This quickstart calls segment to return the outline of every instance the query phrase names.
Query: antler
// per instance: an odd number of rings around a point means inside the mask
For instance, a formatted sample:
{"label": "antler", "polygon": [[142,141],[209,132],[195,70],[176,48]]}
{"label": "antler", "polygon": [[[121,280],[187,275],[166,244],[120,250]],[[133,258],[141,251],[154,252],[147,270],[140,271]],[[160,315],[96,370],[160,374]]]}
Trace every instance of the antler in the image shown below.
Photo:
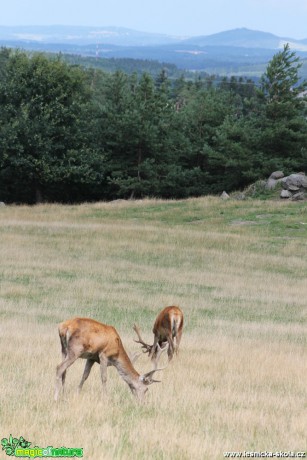
{"label": "antler", "polygon": [[131,354],[129,352],[128,355],[132,364],[134,364],[142,353],[143,352],[135,352]]}
{"label": "antler", "polygon": [[140,330],[138,326],[135,323],[133,327],[133,328],[137,335],[139,340],[133,340],[137,343],[140,343],[142,346],[143,352],[146,353],[150,353],[152,349],[152,346],[148,344],[143,341],[140,334]]}
{"label": "antler", "polygon": [[154,365],[154,369],[147,373],[142,376],[142,381],[147,385],[149,385],[156,382],[160,382],[162,381],[153,379],[153,374],[157,371],[159,371],[164,369],[168,366],[161,367],[163,368],[158,368],[158,362],[162,353],[167,349],[167,345],[162,348],[157,343],[157,350],[156,355],[153,361]]}

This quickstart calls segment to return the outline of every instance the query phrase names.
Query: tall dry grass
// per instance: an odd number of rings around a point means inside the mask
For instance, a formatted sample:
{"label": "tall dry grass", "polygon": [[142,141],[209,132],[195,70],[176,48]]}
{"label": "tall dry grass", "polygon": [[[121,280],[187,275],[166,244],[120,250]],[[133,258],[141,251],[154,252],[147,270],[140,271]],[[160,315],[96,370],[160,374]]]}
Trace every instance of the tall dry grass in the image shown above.
{"label": "tall dry grass", "polygon": [[[184,201],[168,201],[152,200],[89,204],[77,206],[43,205],[34,207],[12,206],[0,208],[0,256],[1,264],[0,309],[1,370],[0,377],[0,437],[23,436],[35,445],[61,447],[83,447],[85,459],[220,459],[225,451],[306,451],[306,390],[307,206],[303,203],[260,202],[223,202],[211,197]],[[138,350],[133,338],[132,324],[137,322],[148,340],[152,339],[151,327],[160,308],[178,303],[185,313],[185,326],[179,357],[160,373],[162,382],[151,386],[144,405],[136,404],[127,386],[112,367],[108,369],[107,395],[102,393],[98,365],[94,368],[80,395],[75,392],[85,365],[80,359],[67,372],[65,400],[53,403],[55,368],[61,359],[56,323],[77,315],[88,316],[116,326],[128,351]],[[142,373],[152,367],[147,358],[142,356],[135,366]]]}

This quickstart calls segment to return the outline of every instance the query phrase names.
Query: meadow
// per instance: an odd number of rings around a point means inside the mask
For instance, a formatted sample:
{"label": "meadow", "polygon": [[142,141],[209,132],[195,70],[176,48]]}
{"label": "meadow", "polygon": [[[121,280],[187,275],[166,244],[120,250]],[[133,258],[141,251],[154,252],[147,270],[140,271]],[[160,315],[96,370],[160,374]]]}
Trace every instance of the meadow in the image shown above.
{"label": "meadow", "polygon": [[[0,206],[0,367],[0,438],[22,436],[34,446],[83,448],[83,458],[87,460],[186,460],[221,459],[226,451],[305,451],[307,427],[307,203],[269,200],[223,201],[215,196],[178,201],[147,200],[75,205]],[[137,404],[128,387],[113,367],[108,368],[107,394],[102,392],[98,365],[94,367],[80,394],[76,391],[86,361],[78,360],[67,372],[65,394],[56,404],[53,400],[56,365],[61,362],[57,323],[75,316],[89,317],[116,327],[128,352],[138,351],[139,347],[134,341],[133,323],[138,323],[147,342],[153,340],[152,327],[157,313],[166,305],[180,305],[186,318],[179,354],[159,375],[161,382],[150,386],[144,405]],[[141,373],[149,371],[152,365],[146,356],[141,356],[134,366]],[[0,449],[1,460],[9,457]],[[167,365],[167,358],[163,356],[161,365]]]}

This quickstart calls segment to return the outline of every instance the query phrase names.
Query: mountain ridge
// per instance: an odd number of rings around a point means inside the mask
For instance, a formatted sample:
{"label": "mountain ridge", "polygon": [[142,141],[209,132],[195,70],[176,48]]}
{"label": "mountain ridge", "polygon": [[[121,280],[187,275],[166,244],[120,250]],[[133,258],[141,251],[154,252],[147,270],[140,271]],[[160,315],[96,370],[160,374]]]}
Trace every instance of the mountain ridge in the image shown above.
{"label": "mountain ridge", "polygon": [[0,40],[19,40],[34,41],[44,43],[68,43],[80,45],[103,43],[124,46],[136,46],[174,43],[181,39],[180,37],[174,37],[171,35],[146,32],[136,30],[123,27],[111,26],[100,27],[84,26],[68,26],[62,25],[40,26],[0,26]]}
{"label": "mountain ridge", "polygon": [[0,41],[4,40],[33,41],[43,43],[68,43],[81,45],[102,43],[124,46],[142,46],[170,44],[192,44],[200,46],[231,46],[265,48],[278,48],[282,42],[291,42],[295,48],[296,45],[300,48],[305,45],[307,50],[307,38],[300,40],[288,37],[281,37],[268,32],[254,30],[242,27],[219,32],[214,34],[191,36],[179,36],[167,34],[145,32],[123,27],[109,26],[96,27],[90,26],[67,26],[63,25],[41,26],[4,26],[0,25]]}
{"label": "mountain ridge", "polygon": [[281,50],[285,44],[289,43],[290,47],[306,64],[303,71],[305,76],[307,69],[307,39],[300,40],[284,37],[279,37],[273,34],[244,28],[233,29],[215,34],[189,37],[175,37],[170,35],[142,32],[120,27],[52,26],[0,26],[0,46],[52,53],[62,53],[87,57],[122,59],[149,60],[176,65],[180,69],[192,71],[203,71],[207,73],[225,75],[233,74],[248,75],[260,75],[269,61],[277,51]]}

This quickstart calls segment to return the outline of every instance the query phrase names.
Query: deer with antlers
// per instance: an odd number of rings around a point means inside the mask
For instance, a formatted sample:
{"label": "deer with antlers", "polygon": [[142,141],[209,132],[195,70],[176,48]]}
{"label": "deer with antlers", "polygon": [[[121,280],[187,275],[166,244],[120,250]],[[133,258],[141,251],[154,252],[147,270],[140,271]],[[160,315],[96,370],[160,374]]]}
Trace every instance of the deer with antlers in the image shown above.
{"label": "deer with antlers", "polygon": [[148,373],[141,375],[135,370],[131,360],[125,350],[120,337],[115,328],[92,319],[79,317],[65,321],[59,324],[59,333],[61,344],[63,361],[57,366],[56,373],[56,379],[55,400],[57,400],[60,392],[64,387],[66,372],[68,368],[79,358],[86,359],[85,369],[78,389],[81,390],[84,383],[88,377],[94,363],[98,363],[100,367],[101,380],[104,388],[107,380],[107,366],[115,366],[119,374],[128,385],[134,396],[140,401],[143,399],[144,395],[148,389],[148,385],[159,381],[153,379],[154,373],[158,371],[158,361],[163,350],[158,350],[154,362],[154,368]]}
{"label": "deer with antlers", "polygon": [[169,361],[173,358],[174,352],[178,353],[179,346],[181,339],[183,328],[184,319],[183,318],[183,314],[180,308],[176,306],[170,306],[163,309],[158,315],[155,321],[153,329],[154,339],[153,345],[150,345],[142,340],[139,327],[135,324],[133,328],[139,338],[134,342],[140,343],[144,353],[148,353],[152,360],[156,359],[159,350],[164,349],[168,346],[168,357]]}

